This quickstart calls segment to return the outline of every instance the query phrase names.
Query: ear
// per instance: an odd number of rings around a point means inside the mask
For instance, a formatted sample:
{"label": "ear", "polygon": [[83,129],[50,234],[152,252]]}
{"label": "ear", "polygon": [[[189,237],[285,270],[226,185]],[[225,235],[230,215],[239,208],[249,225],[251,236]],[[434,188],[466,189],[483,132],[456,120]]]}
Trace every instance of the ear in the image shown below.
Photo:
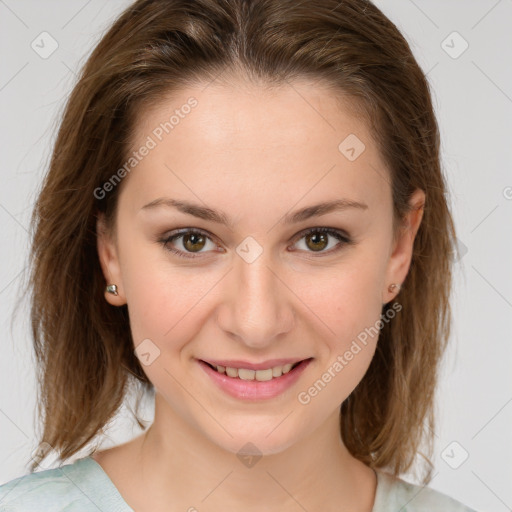
{"label": "ear", "polygon": [[126,304],[126,302],[123,285],[116,241],[106,224],[104,214],[99,212],[97,218],[96,226],[97,244],[97,249],[100,263],[106,282],[105,286],[108,284],[116,284],[118,295],[111,294],[105,290],[105,298],[111,305],[118,306]]}
{"label": "ear", "polygon": [[400,229],[394,244],[386,272],[386,287],[383,291],[382,298],[384,304],[388,303],[397,295],[396,291],[390,292],[388,289],[389,285],[393,283],[400,284],[404,282],[409,270],[412,258],[414,240],[420,225],[423,215],[425,200],[425,195],[424,191],[420,189],[416,189],[412,195],[409,202],[413,209],[407,214]]}

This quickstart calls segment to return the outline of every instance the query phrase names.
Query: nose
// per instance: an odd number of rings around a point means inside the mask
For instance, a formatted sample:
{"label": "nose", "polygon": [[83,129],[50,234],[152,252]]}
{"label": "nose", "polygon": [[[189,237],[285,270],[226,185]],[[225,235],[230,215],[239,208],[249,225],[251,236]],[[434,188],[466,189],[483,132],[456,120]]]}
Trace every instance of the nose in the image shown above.
{"label": "nose", "polygon": [[248,263],[241,258],[235,258],[234,267],[227,277],[221,303],[218,308],[217,315],[217,321],[220,328],[230,336],[254,349],[264,349],[274,343],[293,328],[295,318],[293,304],[293,294],[288,287],[286,280],[278,268],[273,268],[264,251],[254,262]]}

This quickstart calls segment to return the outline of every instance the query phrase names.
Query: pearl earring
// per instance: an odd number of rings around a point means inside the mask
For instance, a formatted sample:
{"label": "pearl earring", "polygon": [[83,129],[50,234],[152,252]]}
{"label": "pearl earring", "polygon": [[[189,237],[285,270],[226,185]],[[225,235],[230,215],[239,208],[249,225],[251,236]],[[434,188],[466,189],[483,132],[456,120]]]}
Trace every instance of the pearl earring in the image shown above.
{"label": "pearl earring", "polygon": [[401,285],[399,284],[394,284],[396,283],[392,284],[388,287],[388,291],[390,292],[394,292],[396,288],[397,292],[399,292],[401,288]]}

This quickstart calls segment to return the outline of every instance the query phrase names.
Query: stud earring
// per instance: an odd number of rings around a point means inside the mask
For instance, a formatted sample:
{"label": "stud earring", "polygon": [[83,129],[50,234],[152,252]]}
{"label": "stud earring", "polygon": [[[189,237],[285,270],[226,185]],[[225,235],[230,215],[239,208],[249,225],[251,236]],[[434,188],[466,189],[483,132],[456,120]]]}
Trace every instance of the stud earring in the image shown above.
{"label": "stud earring", "polygon": [[117,285],[113,284],[111,284],[106,286],[105,291],[112,294],[116,296],[118,295],[117,289]]}
{"label": "stud earring", "polygon": [[396,288],[397,293],[398,292],[399,292],[401,288],[401,285],[399,284],[392,284],[388,287],[388,291],[390,292],[394,292]]}

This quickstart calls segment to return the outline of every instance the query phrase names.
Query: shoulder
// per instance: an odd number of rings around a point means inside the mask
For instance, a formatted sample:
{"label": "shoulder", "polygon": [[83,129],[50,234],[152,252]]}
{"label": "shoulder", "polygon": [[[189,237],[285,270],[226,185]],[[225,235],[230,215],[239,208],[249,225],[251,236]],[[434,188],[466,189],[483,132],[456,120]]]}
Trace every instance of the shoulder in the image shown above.
{"label": "shoulder", "polygon": [[477,512],[445,494],[425,486],[412,484],[385,472],[377,470],[378,484],[374,507],[372,512],[386,512],[399,510],[404,512]]}
{"label": "shoulder", "polygon": [[[115,494],[115,489],[109,486],[97,464],[90,457],[86,457],[69,464],[63,465],[57,468],[44,470],[25,475],[10,481],[0,486],[0,512],[62,512],[80,512],[99,509],[117,511],[128,510],[120,506],[119,496]],[[112,508],[101,508],[106,505],[113,505]]]}

